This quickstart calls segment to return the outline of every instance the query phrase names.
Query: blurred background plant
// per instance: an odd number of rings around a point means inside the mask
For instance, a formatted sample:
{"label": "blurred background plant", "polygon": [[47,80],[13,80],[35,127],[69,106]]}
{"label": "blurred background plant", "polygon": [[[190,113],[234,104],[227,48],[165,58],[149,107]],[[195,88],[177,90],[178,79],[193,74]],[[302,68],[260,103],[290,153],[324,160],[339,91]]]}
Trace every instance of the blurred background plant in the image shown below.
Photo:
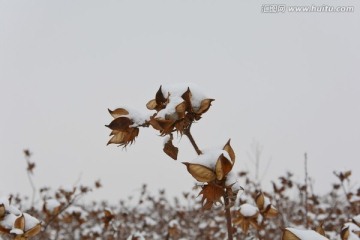
{"label": "blurred background plant", "polygon": [[[142,185],[138,195],[126,197],[115,204],[105,201],[78,201],[91,191],[101,187],[100,179],[91,186],[75,186],[53,190],[46,187],[39,188],[36,193],[39,198],[35,198],[35,204],[31,205],[32,199],[16,193],[0,199],[0,239],[48,239],[57,240],[80,239],[84,240],[93,239],[107,239],[111,240],[134,239],[194,239],[215,240],[227,238],[226,221],[222,206],[215,206],[210,211],[202,209],[202,203],[196,192],[183,192],[180,197],[168,197],[165,190],[160,190],[156,193],[149,191],[147,185]],[[341,239],[346,240],[359,239],[360,229],[360,188],[354,188],[349,171],[335,173],[330,193],[321,196],[309,191],[308,211],[305,215],[304,197],[305,193],[304,182],[298,182],[293,179],[293,174],[288,172],[274,181],[272,190],[259,189],[258,182],[247,172],[237,172],[238,179],[245,187],[238,196],[231,213],[234,217],[234,222],[233,235],[234,239],[306,239],[301,234],[312,229],[325,235],[327,239]],[[24,217],[25,224],[21,227],[21,221],[16,219]],[[306,230],[306,222],[306,218],[310,227]],[[197,184],[193,187],[197,189],[202,187]],[[345,190],[340,186],[344,184]]]}

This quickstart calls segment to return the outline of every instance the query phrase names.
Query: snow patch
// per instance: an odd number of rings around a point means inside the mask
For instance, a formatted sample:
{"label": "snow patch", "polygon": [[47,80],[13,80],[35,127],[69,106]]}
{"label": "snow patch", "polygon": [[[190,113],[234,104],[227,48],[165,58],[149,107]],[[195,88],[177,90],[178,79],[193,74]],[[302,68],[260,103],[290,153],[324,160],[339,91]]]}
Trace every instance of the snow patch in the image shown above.
{"label": "snow patch", "polygon": [[196,84],[190,83],[178,83],[180,84],[162,85],[162,94],[163,94],[165,98],[170,97],[180,97],[186,92],[189,87],[190,90],[192,95],[190,100],[192,105],[194,109],[198,109],[201,105],[202,100],[206,99],[207,97],[206,96],[200,89]]}
{"label": "snow patch", "polygon": [[296,236],[301,240],[327,240],[329,239],[316,232],[312,230],[302,230],[294,228],[286,228],[286,230],[290,231],[292,233]]}
{"label": "snow patch", "polygon": [[40,221],[34,217],[26,213],[23,213],[23,215],[25,219],[25,231],[27,231],[31,229],[37,225],[40,224]]}
{"label": "snow patch", "polygon": [[46,200],[45,201],[45,205],[47,210],[51,212],[54,212],[55,209],[61,205],[61,204],[58,200],[54,199],[48,199]]}
{"label": "snow patch", "polygon": [[250,204],[246,203],[240,206],[239,212],[245,217],[251,217],[255,216],[258,212],[258,208]]}
{"label": "snow patch", "polygon": [[184,99],[180,97],[176,96],[170,96],[169,98],[169,102],[164,109],[160,110],[157,114],[156,116],[157,118],[168,119],[177,120],[176,107],[183,102],[184,102]]}
{"label": "snow patch", "polygon": [[169,227],[173,228],[174,227],[178,227],[180,225],[178,221],[176,220],[171,220],[168,225]]}
{"label": "snow patch", "polygon": [[189,163],[192,163],[202,165],[207,167],[211,169],[215,169],[215,166],[217,161],[221,154],[223,154],[226,159],[232,163],[232,162],[228,153],[224,150],[215,149],[213,150],[206,150],[202,152],[204,153],[200,155],[196,158],[194,159]]}
{"label": "snow patch", "polygon": [[133,240],[131,239],[135,238],[139,240],[145,240],[144,235],[139,232],[135,232],[135,233],[131,235],[126,239],[129,240]]}
{"label": "snow patch", "polygon": [[236,175],[235,171],[231,170],[227,175],[225,184],[227,185],[225,186],[231,186],[232,191],[235,193],[236,193],[241,190],[242,190],[242,188],[237,180],[237,173]]}

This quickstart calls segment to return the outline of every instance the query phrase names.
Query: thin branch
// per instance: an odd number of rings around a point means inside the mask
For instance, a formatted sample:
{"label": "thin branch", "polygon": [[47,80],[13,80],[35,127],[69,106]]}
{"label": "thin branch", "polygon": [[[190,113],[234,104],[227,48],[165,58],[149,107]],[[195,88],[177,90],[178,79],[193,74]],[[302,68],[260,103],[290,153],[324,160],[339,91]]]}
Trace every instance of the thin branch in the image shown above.
{"label": "thin branch", "polygon": [[233,234],[232,219],[230,209],[231,206],[230,205],[229,196],[227,190],[226,190],[223,197],[224,197],[225,216],[226,218],[227,224],[228,240],[233,240]]}
{"label": "thin branch", "polygon": [[27,172],[28,180],[29,180],[32,190],[31,205],[31,207],[34,207],[34,203],[35,199],[36,189],[34,183],[32,179],[31,174],[28,170]]}
{"label": "thin branch", "polygon": [[27,173],[28,179],[32,189],[31,206],[32,207],[34,207],[35,196],[36,194],[36,188],[33,180],[31,174],[32,176],[32,171],[29,167],[30,167],[32,163],[31,164],[30,159],[31,153],[27,150],[25,150],[25,159],[27,163],[28,166]]}
{"label": "thin branch", "polygon": [[348,191],[347,191],[345,186],[344,181],[340,181],[343,192],[345,196],[346,200],[349,204],[351,207],[352,204],[349,198],[348,197]]}
{"label": "thin branch", "polygon": [[191,125],[190,123],[190,126],[184,130],[184,135],[187,136],[191,143],[197,154],[200,155],[202,154],[202,152],[197,145],[190,131]]}
{"label": "thin branch", "polygon": [[69,201],[59,212],[50,218],[50,220],[46,223],[44,227],[43,232],[45,232],[48,226],[61,214],[72,205],[76,202],[75,201],[83,195],[82,191],[81,193],[78,194],[74,196],[74,198]]}
{"label": "thin branch", "polygon": [[304,201],[305,209],[305,223],[307,229],[309,227],[308,216],[308,177],[307,160],[307,153],[304,154],[304,159],[305,175],[305,203]]}

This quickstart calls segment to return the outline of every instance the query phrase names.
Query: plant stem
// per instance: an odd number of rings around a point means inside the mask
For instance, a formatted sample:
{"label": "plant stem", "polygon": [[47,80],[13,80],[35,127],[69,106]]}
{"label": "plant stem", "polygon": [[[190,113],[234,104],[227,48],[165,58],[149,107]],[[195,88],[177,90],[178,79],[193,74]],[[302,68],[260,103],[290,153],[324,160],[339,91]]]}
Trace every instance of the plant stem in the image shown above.
{"label": "plant stem", "polygon": [[[227,190],[225,190],[223,198],[224,198],[224,202],[225,214],[227,224],[228,240],[233,240],[233,235],[232,218],[231,216],[229,196]],[[196,152],[199,155],[203,154],[197,145],[190,131],[191,125],[190,123],[189,127],[184,130],[184,135],[187,136]]]}
{"label": "plant stem", "polygon": [[48,226],[61,214],[72,205],[76,202],[75,201],[83,195],[83,193],[80,193],[76,195],[61,209],[60,210],[60,211],[51,217],[45,224],[43,228],[43,232],[45,232]]}
{"label": "plant stem", "polygon": [[223,197],[224,197],[225,216],[226,218],[227,224],[228,240],[233,240],[233,232],[232,221],[230,209],[230,203],[228,194],[226,189]]}
{"label": "plant stem", "polygon": [[32,179],[31,174],[28,170],[27,173],[28,177],[32,190],[31,205],[32,209],[34,207],[34,203],[35,199],[36,189],[34,183]]}
{"label": "plant stem", "polygon": [[187,136],[195,150],[198,155],[201,155],[202,153],[198,146],[197,145],[190,131],[191,125],[189,127],[184,130],[184,135]]}
{"label": "plant stem", "polygon": [[305,223],[307,229],[309,227],[308,216],[308,178],[307,161],[307,153],[304,154],[304,159],[305,175],[305,204],[304,202],[305,208]]}
{"label": "plant stem", "polygon": [[[32,178],[32,171],[28,169],[27,168],[27,173],[28,179],[32,189],[31,206],[33,209],[34,205],[36,191],[36,188]],[[25,158],[28,166],[32,165],[31,164],[30,159],[30,154],[28,155],[26,155]]]}

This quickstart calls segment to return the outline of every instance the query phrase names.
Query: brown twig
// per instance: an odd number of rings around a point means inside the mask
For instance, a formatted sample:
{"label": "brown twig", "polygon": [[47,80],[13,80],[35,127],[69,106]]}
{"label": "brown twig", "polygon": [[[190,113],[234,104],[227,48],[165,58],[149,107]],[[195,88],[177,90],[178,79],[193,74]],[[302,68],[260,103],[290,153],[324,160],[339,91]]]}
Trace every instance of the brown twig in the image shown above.
{"label": "brown twig", "polygon": [[305,200],[304,204],[305,208],[305,222],[306,228],[307,230],[309,226],[308,217],[308,177],[307,160],[307,153],[304,154],[304,159],[305,175]]}
{"label": "brown twig", "polygon": [[[233,240],[233,233],[232,220],[230,208],[231,207],[227,190],[225,190],[223,198],[224,198],[224,202],[225,214],[227,224],[228,240]],[[201,156],[202,152],[199,148],[194,139],[190,131],[191,125],[190,123],[189,127],[184,130],[184,135],[187,136],[191,143],[197,154]]]}
{"label": "brown twig", "polygon": [[195,150],[198,155],[201,155],[202,153],[202,152],[197,145],[190,131],[191,125],[190,123],[189,127],[184,130],[184,135],[188,137],[188,138]]}
{"label": "brown twig", "polygon": [[233,233],[232,220],[230,208],[230,203],[228,194],[227,190],[226,190],[223,197],[224,197],[225,209],[225,215],[227,224],[228,240],[233,240]]}
{"label": "brown twig", "polygon": [[81,193],[78,194],[73,197],[74,198],[70,200],[59,212],[51,217],[49,221],[48,220],[44,226],[43,231],[44,232],[45,232],[48,226],[61,214],[72,205],[76,202],[75,201],[83,195],[82,191]]}
{"label": "brown twig", "polygon": [[32,207],[34,207],[35,196],[36,192],[36,188],[31,175],[32,175],[32,170],[28,168],[31,166],[30,158],[31,156],[31,152],[30,154],[29,150],[24,150],[25,155],[25,159],[27,163],[28,166],[27,173],[28,179],[32,189],[31,206]]}

